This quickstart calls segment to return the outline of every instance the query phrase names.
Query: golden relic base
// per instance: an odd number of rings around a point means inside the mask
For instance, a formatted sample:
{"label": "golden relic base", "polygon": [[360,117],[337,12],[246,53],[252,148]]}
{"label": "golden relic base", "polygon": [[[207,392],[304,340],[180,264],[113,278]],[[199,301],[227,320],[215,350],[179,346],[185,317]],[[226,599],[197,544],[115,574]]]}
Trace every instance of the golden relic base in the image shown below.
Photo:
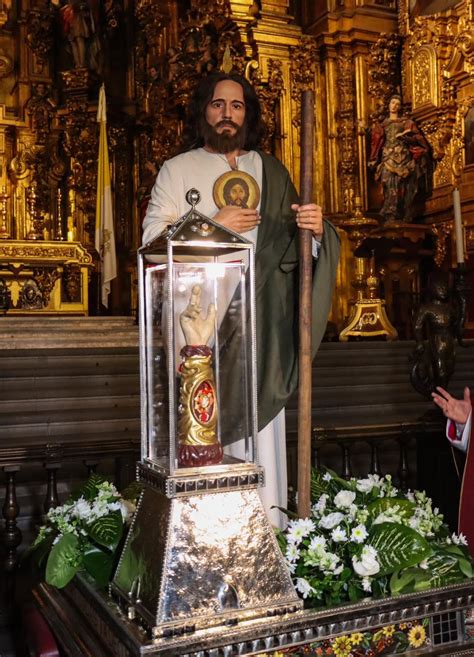
{"label": "golden relic base", "polygon": [[339,336],[339,341],[347,341],[349,337],[368,338],[381,336],[385,336],[388,340],[396,340],[398,336],[397,330],[393,327],[388,318],[385,309],[385,302],[381,299],[361,299],[355,302],[353,314],[347,327],[342,330]]}
{"label": "golden relic base", "polygon": [[49,315],[53,314],[64,315],[88,315],[88,280],[89,270],[93,265],[91,256],[79,242],[70,242],[26,240],[22,241],[2,240],[0,244],[0,312],[10,315]]}

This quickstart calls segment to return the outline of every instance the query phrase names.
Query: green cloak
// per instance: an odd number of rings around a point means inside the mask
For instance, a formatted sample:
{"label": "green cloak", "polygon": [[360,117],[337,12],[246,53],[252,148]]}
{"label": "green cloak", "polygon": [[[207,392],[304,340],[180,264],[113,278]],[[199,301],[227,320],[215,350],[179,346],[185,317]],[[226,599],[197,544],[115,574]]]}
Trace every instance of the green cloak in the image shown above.
{"label": "green cloak", "polygon": [[[297,388],[298,378],[298,337],[299,254],[295,214],[291,209],[291,205],[300,201],[285,167],[276,158],[261,152],[263,164],[263,183],[261,209],[261,224],[259,225],[255,259],[256,265],[256,304],[258,425],[259,431],[277,415]],[[314,356],[324,335],[332,300],[340,249],[339,235],[331,223],[325,221],[323,238],[318,259],[314,261],[312,301],[312,347]]]}
{"label": "green cloak", "polygon": [[[276,416],[296,389],[298,381],[298,330],[299,262],[297,228],[291,205],[300,201],[286,169],[276,158],[261,152],[263,164],[262,198],[255,256],[255,272],[258,427],[259,431]],[[242,356],[242,336],[231,319],[232,312],[229,311],[219,330],[221,390],[220,403],[225,412],[221,414],[221,437],[224,443],[232,442],[231,436],[245,435],[247,426],[244,408],[249,406],[242,394],[245,384],[236,378],[236,363]],[[314,261],[312,343],[314,356],[324,334],[330,309],[339,255],[339,238],[335,229],[329,222],[325,222],[324,234],[318,259]]]}

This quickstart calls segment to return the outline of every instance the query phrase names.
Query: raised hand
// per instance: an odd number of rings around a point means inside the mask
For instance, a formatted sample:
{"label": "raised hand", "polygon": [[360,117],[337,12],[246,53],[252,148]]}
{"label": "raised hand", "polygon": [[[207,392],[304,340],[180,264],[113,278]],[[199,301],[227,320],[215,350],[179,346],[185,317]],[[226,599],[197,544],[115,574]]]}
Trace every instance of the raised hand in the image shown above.
{"label": "raised hand", "polygon": [[432,392],[432,397],[435,404],[439,406],[447,418],[459,424],[465,424],[467,421],[472,408],[470,396],[470,391],[468,387],[464,387],[464,392],[463,399],[458,399],[454,398],[445,390],[439,386],[436,388],[437,392]]}
{"label": "raised hand", "polygon": [[186,308],[179,316],[180,321],[180,325],[184,334],[186,343],[188,345],[198,346],[207,345],[214,331],[216,311],[215,307],[212,303],[208,305],[207,313],[205,317],[201,316],[202,309],[201,306],[201,294],[202,290],[199,285],[194,285],[191,292],[190,300]]}

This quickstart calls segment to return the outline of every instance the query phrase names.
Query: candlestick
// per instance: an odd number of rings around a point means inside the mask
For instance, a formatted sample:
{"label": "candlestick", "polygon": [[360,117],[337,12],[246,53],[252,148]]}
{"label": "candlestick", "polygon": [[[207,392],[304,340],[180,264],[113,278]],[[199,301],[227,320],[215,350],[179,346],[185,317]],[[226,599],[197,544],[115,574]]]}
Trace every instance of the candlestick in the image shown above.
{"label": "candlestick", "polygon": [[464,263],[464,246],[463,229],[461,213],[460,193],[458,188],[453,189],[454,224],[456,252],[457,263],[461,264]]}

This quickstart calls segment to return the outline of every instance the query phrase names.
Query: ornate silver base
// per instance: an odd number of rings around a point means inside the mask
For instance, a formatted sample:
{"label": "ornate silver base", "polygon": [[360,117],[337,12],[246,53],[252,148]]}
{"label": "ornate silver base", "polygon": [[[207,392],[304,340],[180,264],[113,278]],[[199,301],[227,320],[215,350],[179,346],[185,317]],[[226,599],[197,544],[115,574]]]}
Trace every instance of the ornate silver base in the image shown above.
{"label": "ornate silver base", "polygon": [[131,619],[135,618],[149,630],[155,639],[191,634],[198,630],[220,626],[231,626],[245,620],[277,616],[302,609],[302,603],[296,594],[272,529],[268,521],[256,488],[203,494],[190,494],[170,499],[154,487],[148,485],[142,494],[111,588],[111,593]]}

